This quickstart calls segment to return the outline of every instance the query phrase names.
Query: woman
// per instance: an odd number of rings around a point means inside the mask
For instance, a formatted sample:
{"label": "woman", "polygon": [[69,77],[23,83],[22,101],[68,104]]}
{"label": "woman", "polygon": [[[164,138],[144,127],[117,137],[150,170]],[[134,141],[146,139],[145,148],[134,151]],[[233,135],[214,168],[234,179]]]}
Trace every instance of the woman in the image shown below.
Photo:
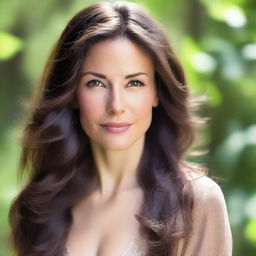
{"label": "woman", "polygon": [[21,170],[30,170],[28,183],[15,200],[10,211],[10,220],[12,228],[12,239],[18,256],[69,256],[120,255],[124,256],[147,255],[226,256],[231,255],[231,235],[224,198],[219,186],[205,175],[205,169],[184,160],[184,156],[193,143],[196,124],[190,113],[189,103],[189,94],[182,68],[170,46],[167,38],[156,22],[140,7],[134,3],[120,2],[103,2],[91,6],[78,13],[67,25],[50,57],[43,75],[41,86],[33,107],[32,114],[24,130]]}

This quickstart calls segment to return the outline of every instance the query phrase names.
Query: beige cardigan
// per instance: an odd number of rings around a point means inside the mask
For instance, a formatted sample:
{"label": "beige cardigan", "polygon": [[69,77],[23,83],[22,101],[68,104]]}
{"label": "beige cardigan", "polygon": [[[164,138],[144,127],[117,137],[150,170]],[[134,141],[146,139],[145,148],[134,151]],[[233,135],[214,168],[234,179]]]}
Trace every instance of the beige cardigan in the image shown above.
{"label": "beige cardigan", "polygon": [[204,175],[188,173],[193,186],[195,199],[195,203],[193,215],[193,233],[191,238],[185,256],[232,256],[232,238],[225,200],[222,191],[217,183],[208,177]]}

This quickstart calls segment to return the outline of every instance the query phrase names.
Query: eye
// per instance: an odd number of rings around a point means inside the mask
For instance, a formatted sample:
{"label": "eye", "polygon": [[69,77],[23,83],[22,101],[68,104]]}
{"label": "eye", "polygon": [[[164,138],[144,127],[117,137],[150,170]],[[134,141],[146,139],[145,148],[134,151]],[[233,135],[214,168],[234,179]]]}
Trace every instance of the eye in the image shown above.
{"label": "eye", "polygon": [[144,86],[144,83],[143,83],[138,80],[133,80],[128,83],[131,84],[132,87],[139,87]]}
{"label": "eye", "polygon": [[87,82],[86,86],[91,87],[104,87],[104,84],[98,80],[94,80],[96,79],[92,80],[89,80],[91,81]]}

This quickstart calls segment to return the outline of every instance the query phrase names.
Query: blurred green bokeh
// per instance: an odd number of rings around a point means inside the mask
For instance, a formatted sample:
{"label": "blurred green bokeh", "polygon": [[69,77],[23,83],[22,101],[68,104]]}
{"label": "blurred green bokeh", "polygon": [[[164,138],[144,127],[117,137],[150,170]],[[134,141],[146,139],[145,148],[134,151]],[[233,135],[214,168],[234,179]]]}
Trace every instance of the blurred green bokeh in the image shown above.
{"label": "blurred green bokeh", "polygon": [[[221,177],[218,181],[224,193],[227,203],[233,233],[234,247],[234,256],[251,256],[256,255],[256,177],[255,173],[256,161],[256,23],[255,15],[256,11],[256,0],[138,0],[137,2],[146,7],[163,26],[167,32],[173,45],[185,68],[192,95],[205,95],[210,98],[200,111],[201,116],[210,117],[207,127],[202,131],[203,149],[209,149],[209,154],[194,159],[208,166],[214,176]],[[16,181],[16,173],[20,149],[18,145],[18,139],[21,134],[22,124],[25,114],[25,110],[22,105],[22,101],[29,98],[39,79],[50,50],[68,21],[76,12],[88,5],[98,1],[74,0],[50,0],[40,1],[32,0],[14,1],[0,0],[0,74],[1,80],[0,103],[0,164],[0,256],[7,256],[11,254],[8,244],[8,234],[9,230],[7,216],[10,203],[19,190],[19,186]]]}

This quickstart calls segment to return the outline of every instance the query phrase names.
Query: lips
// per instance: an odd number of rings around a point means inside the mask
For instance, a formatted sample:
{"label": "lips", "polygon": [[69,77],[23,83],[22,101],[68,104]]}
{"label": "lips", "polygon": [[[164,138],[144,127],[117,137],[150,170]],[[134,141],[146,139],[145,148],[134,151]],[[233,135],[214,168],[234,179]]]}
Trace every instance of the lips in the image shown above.
{"label": "lips", "polygon": [[127,130],[132,124],[130,123],[115,123],[111,122],[113,123],[105,123],[101,125],[105,130],[111,133],[121,133]]}
{"label": "lips", "polygon": [[113,127],[122,127],[132,125],[130,123],[126,123],[122,122],[124,123],[120,123],[108,122],[110,123],[106,123],[102,124],[102,126]]}

